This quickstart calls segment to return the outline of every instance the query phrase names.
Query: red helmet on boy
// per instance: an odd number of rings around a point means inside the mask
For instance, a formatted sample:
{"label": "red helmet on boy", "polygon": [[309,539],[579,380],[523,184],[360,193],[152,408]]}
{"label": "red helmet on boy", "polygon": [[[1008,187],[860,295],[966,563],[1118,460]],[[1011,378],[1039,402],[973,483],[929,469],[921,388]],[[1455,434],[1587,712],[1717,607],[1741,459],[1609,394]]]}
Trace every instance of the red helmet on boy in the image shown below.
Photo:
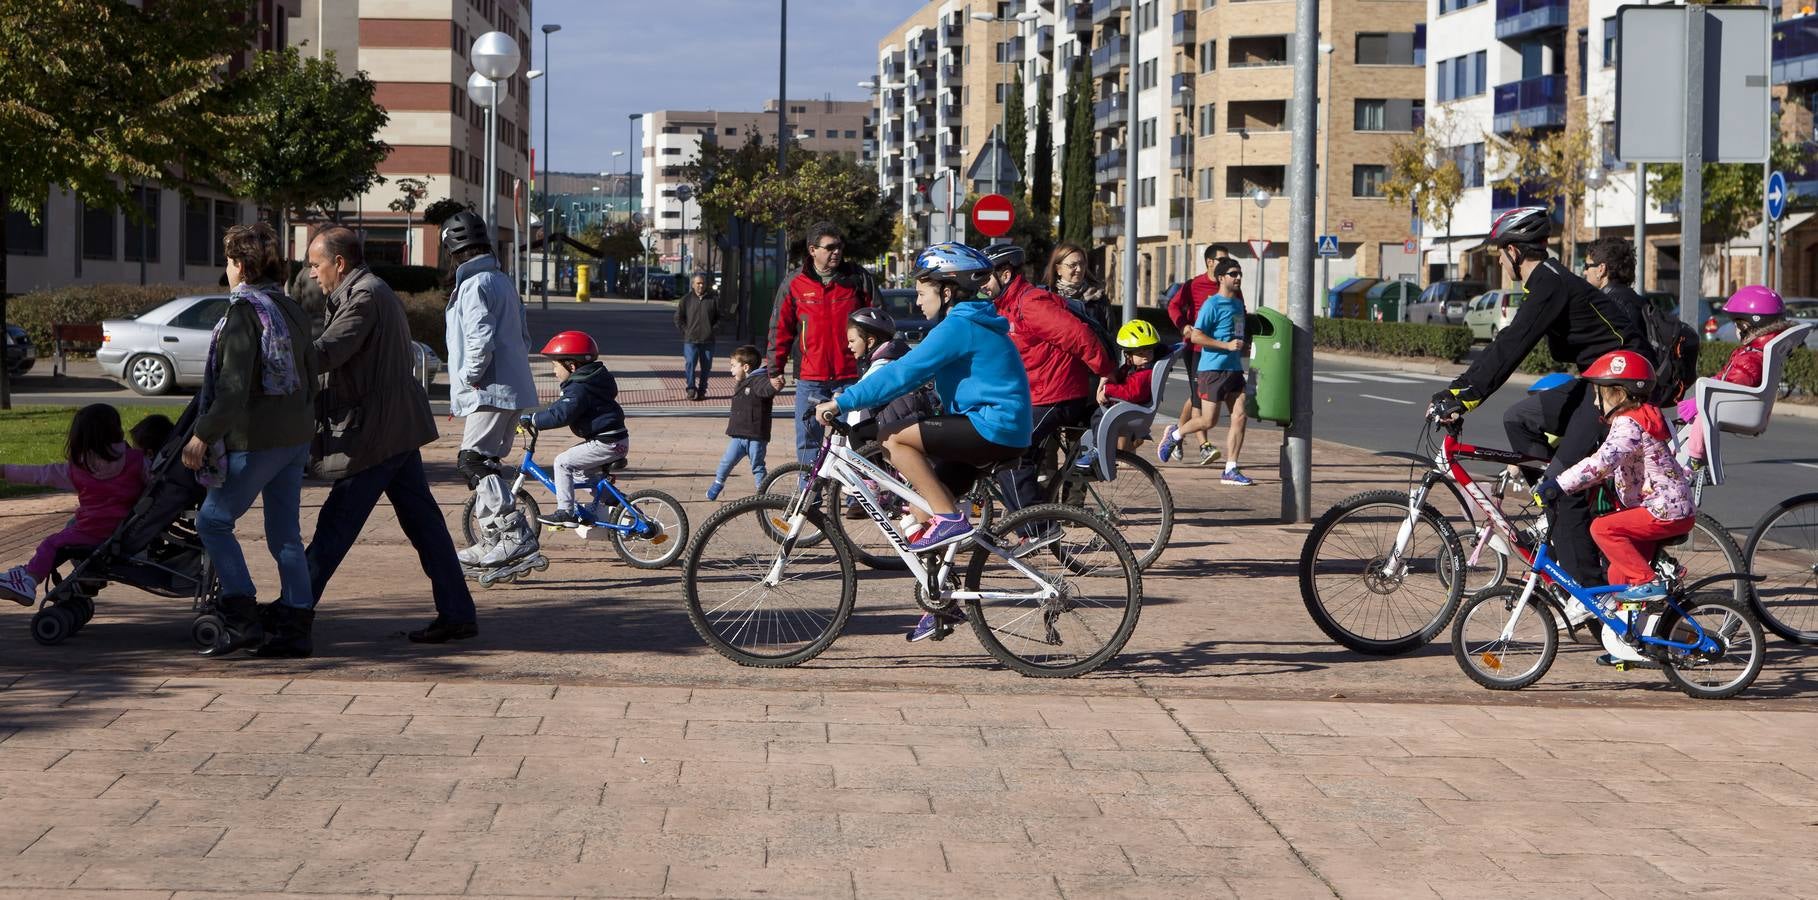
{"label": "red helmet on boy", "polygon": [[1621,387],[1636,393],[1646,393],[1653,380],[1654,374],[1652,364],[1643,354],[1628,350],[1616,350],[1605,354],[1597,359],[1579,376],[1584,380],[1594,384]]}
{"label": "red helmet on boy", "polygon": [[571,330],[559,333],[552,338],[541,351],[542,356],[552,358],[597,358],[599,354],[597,343],[585,332]]}

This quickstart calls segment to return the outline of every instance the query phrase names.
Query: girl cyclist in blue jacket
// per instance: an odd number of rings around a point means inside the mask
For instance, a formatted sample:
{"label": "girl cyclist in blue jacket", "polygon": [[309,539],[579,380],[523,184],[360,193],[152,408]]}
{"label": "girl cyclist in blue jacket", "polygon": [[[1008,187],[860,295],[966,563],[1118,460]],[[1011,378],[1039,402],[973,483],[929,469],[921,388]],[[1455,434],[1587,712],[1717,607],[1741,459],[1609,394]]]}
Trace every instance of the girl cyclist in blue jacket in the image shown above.
{"label": "girl cyclist in blue jacket", "polygon": [[944,408],[940,416],[894,423],[879,434],[891,463],[931,506],[934,516],[909,545],[916,552],[924,552],[969,539],[974,529],[964,513],[958,510],[955,495],[965,491],[977,477],[977,469],[1016,458],[1027,449],[1031,427],[1030,386],[1020,355],[1009,337],[1009,322],[977,293],[993,271],[990,261],[980,250],[947,242],[928,247],[918,255],[912,274],[921,311],[939,322],[918,346],[883,370],[817,407],[816,415],[826,420],[837,414],[881,406],[933,379]]}

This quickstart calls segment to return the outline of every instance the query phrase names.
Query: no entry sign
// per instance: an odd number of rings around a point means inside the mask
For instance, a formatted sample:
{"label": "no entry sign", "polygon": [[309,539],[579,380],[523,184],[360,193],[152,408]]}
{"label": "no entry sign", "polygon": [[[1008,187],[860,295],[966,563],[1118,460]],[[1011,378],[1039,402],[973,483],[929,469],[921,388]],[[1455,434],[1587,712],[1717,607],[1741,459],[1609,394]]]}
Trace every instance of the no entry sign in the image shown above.
{"label": "no entry sign", "polygon": [[994,238],[1006,235],[1014,223],[1014,213],[1011,201],[1001,194],[988,194],[979,198],[972,210],[971,217],[974,227],[984,235]]}

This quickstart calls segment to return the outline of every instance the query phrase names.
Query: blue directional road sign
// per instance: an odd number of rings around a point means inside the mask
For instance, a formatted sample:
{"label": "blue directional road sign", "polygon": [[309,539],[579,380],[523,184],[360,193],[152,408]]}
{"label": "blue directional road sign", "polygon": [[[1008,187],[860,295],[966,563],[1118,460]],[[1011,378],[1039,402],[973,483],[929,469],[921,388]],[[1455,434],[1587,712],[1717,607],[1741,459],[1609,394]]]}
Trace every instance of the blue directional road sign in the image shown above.
{"label": "blue directional road sign", "polygon": [[1784,214],[1789,196],[1787,183],[1783,173],[1779,171],[1773,171],[1768,179],[1766,192],[1767,208],[1770,217],[1774,220],[1779,220]]}
{"label": "blue directional road sign", "polygon": [[1337,235],[1321,235],[1318,239],[1318,256],[1323,257],[1335,257],[1339,255],[1339,243]]}

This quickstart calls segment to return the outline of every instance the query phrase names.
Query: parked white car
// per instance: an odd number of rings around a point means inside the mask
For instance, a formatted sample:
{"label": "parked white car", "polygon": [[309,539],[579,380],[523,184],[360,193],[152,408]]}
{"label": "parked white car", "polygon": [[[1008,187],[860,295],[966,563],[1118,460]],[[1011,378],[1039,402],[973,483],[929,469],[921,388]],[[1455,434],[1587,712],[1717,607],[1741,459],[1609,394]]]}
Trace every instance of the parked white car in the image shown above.
{"label": "parked white car", "polygon": [[[179,387],[195,388],[201,385],[213,328],[227,309],[228,296],[222,293],[179,297],[134,317],[102,321],[103,342],[95,357],[107,375],[124,382],[137,393],[150,396],[167,394]],[[414,362],[420,367],[427,366],[429,378],[444,370],[444,363],[428,345],[413,340]]]}
{"label": "parked white car", "polygon": [[1471,329],[1474,339],[1493,340],[1499,332],[1512,322],[1525,295],[1524,291],[1494,290],[1480,295],[1472,300],[1464,317],[1465,323]]}

